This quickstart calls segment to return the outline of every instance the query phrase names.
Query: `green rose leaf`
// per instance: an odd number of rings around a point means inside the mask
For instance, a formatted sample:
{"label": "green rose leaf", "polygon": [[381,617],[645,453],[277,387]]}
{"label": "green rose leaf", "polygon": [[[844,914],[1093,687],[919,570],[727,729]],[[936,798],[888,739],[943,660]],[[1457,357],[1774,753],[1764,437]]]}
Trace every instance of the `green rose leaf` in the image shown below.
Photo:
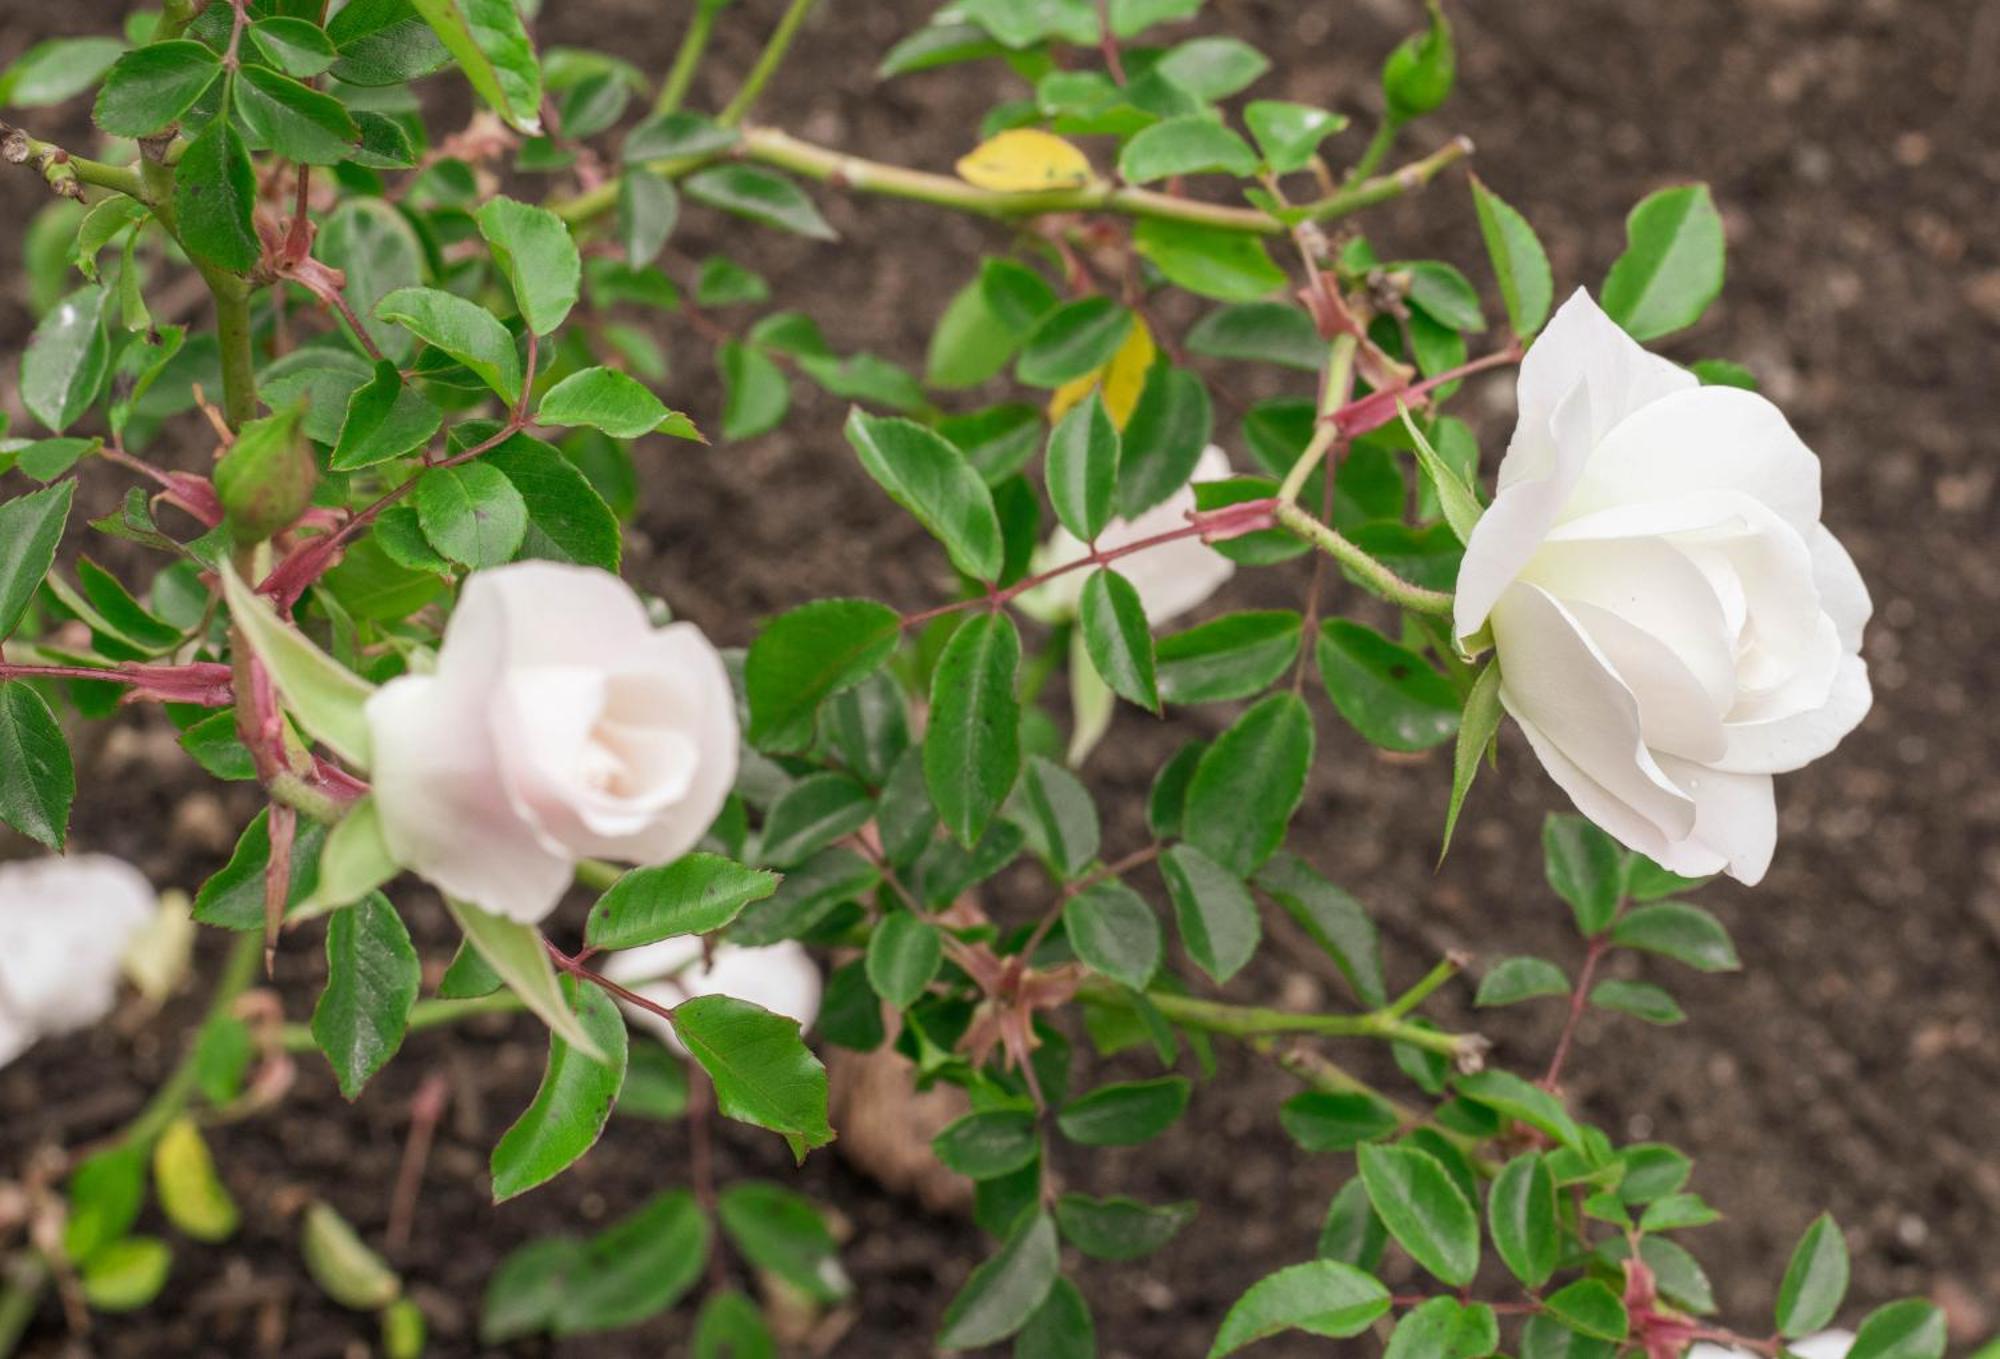
{"label": "green rose leaf", "polygon": [[1480,1255],[1479,1224],[1473,1208],[1444,1166],[1428,1153],[1413,1146],[1380,1146],[1364,1144],[1357,1153],[1361,1176],[1371,1202],[1389,1232],[1420,1266],[1445,1282],[1459,1287],[1469,1284],[1477,1270]]}
{"label": "green rose leaf", "polygon": [[930,722],[923,745],[923,768],[931,799],[947,829],[966,847],[974,846],[1014,785],[1021,767],[1020,706],[1014,684],[1021,657],[1020,638],[1010,617],[1002,613],[986,613],[968,620],[956,630],[939,660],[932,681]]}
{"label": "green rose leaf", "polygon": [[1371,1275],[1344,1263],[1324,1258],[1282,1269],[1253,1285],[1226,1314],[1207,1359],[1221,1359],[1261,1339],[1294,1329],[1329,1338],[1345,1338],[1359,1335],[1391,1309],[1389,1290]]}
{"label": "green rose leaf", "polygon": [[1107,566],[1091,573],[1081,593],[1079,610],[1084,644],[1093,667],[1115,693],[1138,705],[1158,713],[1160,706],[1154,647],[1142,600],[1136,588],[1123,576]]}
{"label": "green rose leaf", "polygon": [[594,1145],[608,1119],[625,1074],[628,1042],[624,1020],[611,996],[598,987],[565,976],[559,983],[563,1005],[604,1058],[600,1061],[551,1031],[549,1057],[543,1080],[531,1104],[495,1145],[491,1159],[492,1188],[496,1204],[553,1179]]}
{"label": "green rose leaf", "polygon": [[401,325],[413,335],[460,362],[510,404],[519,400],[523,380],[520,359],[513,337],[493,314],[471,302],[441,290],[410,286],[388,293],[375,307],[378,318]]}
{"label": "green rose leaf", "polygon": [[1046,458],[1046,477],[1050,498],[1060,522],[1081,542],[1092,543],[1111,520],[1120,459],[1120,437],[1098,393],[1093,392],[1064,415],[1051,432]]}
{"label": "green rose leaf", "polygon": [[351,1101],[400,1047],[421,982],[421,964],[401,917],[382,894],[373,891],[354,904],[336,912],[329,923],[326,944],[328,979],[311,1018],[312,1035],[334,1070],[342,1095]]}
{"label": "green rose leaf", "polygon": [[426,538],[442,555],[475,569],[494,567],[511,561],[521,546],[528,527],[528,508],[518,489],[498,468],[478,461],[452,466],[435,466],[422,473],[415,495],[415,506]]}
{"label": "green rose leaf", "polygon": [[1849,1256],[1844,1237],[1831,1215],[1823,1214],[1809,1226],[1794,1251],[1780,1286],[1775,1309],[1779,1333],[1794,1340],[1829,1326],[1847,1292],[1850,1272]]}
{"label": "green rose leaf", "polygon": [[202,43],[187,39],[177,39],[133,49],[121,55],[105,74],[92,114],[99,127],[109,135],[136,138],[156,134],[182,117],[206,93],[222,70],[219,57]]}
{"label": "green rose leaf", "polygon": [[1057,1125],[1068,1139],[1087,1146],[1134,1146],[1156,1137],[1180,1117],[1188,1102],[1191,1086],[1185,1077],[1173,1076],[1103,1086],[1067,1104],[1058,1115]]}
{"label": "green rose leaf", "polygon": [[978,1267],[946,1309],[937,1343],[946,1350],[972,1349],[1001,1342],[1022,1329],[1043,1303],[1058,1278],[1059,1258],[1056,1227],[1048,1212],[1038,1210],[1024,1216],[993,1257]]}
{"label": "green rose leaf", "polygon": [[605,367],[591,367],[572,374],[548,390],[542,398],[536,417],[538,424],[593,427],[615,438],[632,439],[657,431],[674,415],[650,390],[625,373]]}
{"label": "green rose leaf", "polygon": [[1659,190],[1638,203],[1627,220],[1627,246],[1605,278],[1600,299],[1605,311],[1639,341],[1655,339],[1694,324],[1719,293],[1723,284],[1725,247],[1723,223],[1706,184],[1697,184]]}
{"label": "green rose leaf", "polygon": [[954,565],[966,574],[988,582],[998,579],[1004,563],[1003,538],[990,491],[962,453],[936,433],[903,418],[870,416],[856,407],[851,410],[845,426],[846,437],[871,477],[945,545]]}
{"label": "green rose leaf", "polygon": [[683,191],[694,200],[765,225],[822,241],[834,241],[838,236],[808,196],[793,180],[770,170],[743,164],[722,164],[700,170],[683,181]]}
{"label": "green rose leaf", "polygon": [[1555,1184],[1543,1160],[1537,1153],[1525,1153],[1507,1163],[1495,1179],[1489,1195],[1488,1210],[1490,1231],[1497,1252],[1513,1275],[1530,1289],[1538,1289],[1553,1275],[1559,1256],[1560,1238]]}
{"label": "green rose leaf", "polygon": [[1078,957],[1094,970],[1137,991],[1143,991],[1157,972],[1163,949],[1160,926],[1151,906],[1133,890],[1114,879],[1099,883],[1070,899],[1063,908],[1064,931]]}
{"label": "green rose leaf", "polygon": [[635,869],[625,874],[593,904],[585,928],[585,943],[601,951],[633,948],[673,936],[706,934],[726,927],[749,905],[773,895],[780,881],[778,874],[745,867],[716,853],[694,852],[665,865]]}
{"label": "green rose leaf", "polygon": [[21,833],[59,853],[64,847],[71,803],[75,792],[75,774],[68,746],[56,718],[39,694],[25,682],[0,681],[0,820]]}
{"label": "green rose leaf", "polygon": [[901,618],[894,610],[873,601],[854,599],[821,599],[791,610],[769,623],[751,645],[745,664],[745,684],[750,712],[748,740],[761,750],[788,752],[803,750],[813,739],[820,705],[831,696],[857,685],[889,660],[900,638]]}
{"label": "green rose leaf", "polygon": [[1419,655],[1390,641],[1363,624],[1337,618],[1322,625],[1316,649],[1320,674],[1337,709],[1370,743],[1395,751],[1420,751],[1453,737],[1459,724],[1459,704],[1454,688]]}
{"label": "green rose leaf", "polygon": [[683,1002],[674,1011],[675,1032],[714,1082],[719,1109],[725,1116],[764,1127],[782,1135],[801,1162],[809,1149],[829,1143],[834,1135],[827,1122],[826,1070],[803,1043],[798,1022],[725,995],[706,995]]}
{"label": "green rose leaf", "polygon": [[1188,791],[1185,819],[1185,838],[1229,872],[1241,878],[1253,874],[1277,848],[1304,793],[1314,742],[1312,722],[1302,698],[1283,692],[1269,696],[1248,710],[1210,746],[1198,765]]}
{"label": "green rose leaf", "polygon": [[103,388],[110,367],[110,340],[104,324],[109,295],[99,286],[88,286],[68,295],[43,317],[21,358],[21,398],[32,415],[51,430],[59,434],[89,410]]}
{"label": "green rose leaf", "polygon": [[532,136],[541,132],[542,77],[539,64],[515,0],[408,0],[409,5],[429,24],[477,93],[516,130]]}
{"label": "green rose leaf", "polygon": [[4,640],[18,625],[34,595],[49,572],[64,531],[74,495],[75,482],[66,480],[0,505],[0,640]]}
{"label": "green rose leaf", "polygon": [[1250,960],[1261,937],[1256,905],[1243,881],[1191,844],[1177,844],[1161,857],[1161,870],[1175,906],[1182,940],[1191,959],[1219,985],[1224,984]]}
{"label": "green rose leaf", "polygon": [[922,995],[939,972],[943,962],[942,941],[937,927],[907,911],[890,912],[878,924],[870,939],[866,956],[866,975],[875,992],[897,1010],[906,1009]]}
{"label": "green rose leaf", "polygon": [[547,336],[560,327],[579,298],[582,261],[566,221],[546,209],[501,197],[484,202],[476,216],[479,229],[504,274],[509,278],[521,316],[535,335]]}

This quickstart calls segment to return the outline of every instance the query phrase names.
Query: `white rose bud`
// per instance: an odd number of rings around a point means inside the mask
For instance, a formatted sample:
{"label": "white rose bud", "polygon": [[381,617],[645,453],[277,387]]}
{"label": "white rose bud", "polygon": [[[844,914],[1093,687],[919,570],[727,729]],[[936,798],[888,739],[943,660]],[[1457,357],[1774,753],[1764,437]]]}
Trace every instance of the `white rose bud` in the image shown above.
{"label": "white rose bud", "polygon": [[[1149,623],[1156,627],[1199,606],[1234,574],[1235,564],[1193,535],[1116,560],[1112,567],[1135,586]],[[1099,550],[1111,550],[1189,526],[1188,514],[1196,508],[1192,483],[1222,480],[1233,474],[1227,455],[1219,446],[1209,445],[1199,457],[1188,484],[1132,520],[1114,519],[1098,538]],[[1089,571],[1076,569],[1023,594],[1020,602],[1031,617],[1053,620],[1075,616]],[[1090,549],[1065,529],[1059,528],[1037,554],[1034,566],[1039,573],[1085,559]]]}
{"label": "white rose bud", "polygon": [[123,951],[154,915],[158,902],[152,886],[134,867],[115,858],[91,855],[0,864],[0,1066],[4,1066],[40,1038],[84,1028],[102,1019],[114,1007]]}
{"label": "white rose bud", "polygon": [[1692,374],[1643,350],[1579,290],[1531,347],[1519,374],[1519,423],[1499,471],[1497,495],[1473,532],[1457,582],[1455,631],[1466,639],[1489,627],[1501,670],[1500,697],[1544,765],[1580,811],[1623,843],[1684,876],[1726,872],[1747,884],[1760,880],[1774,852],[1776,822],[1771,777],[1828,753],[1868,712],[1872,695],[1860,648],[1871,600],[1848,554],[1820,523],[1820,463],[1770,401],[1743,389],[1701,386]]}
{"label": "white rose bud", "polygon": [[[1845,1359],[1855,1339],[1854,1333],[1836,1329],[1822,1332],[1785,1345],[1786,1351],[1803,1359]],[[1686,1351],[1685,1359],[1759,1359],[1755,1352],[1706,1342],[1697,1342]]]}
{"label": "white rose bud", "polygon": [[[798,1021],[802,1029],[810,1027],[818,1013],[822,990],[820,971],[805,948],[792,940],[757,948],[718,944],[711,965],[704,965],[702,941],[698,937],[682,936],[607,955],[600,968],[604,976],[668,1008],[697,996],[726,995]],[[627,1005],[627,1015],[685,1056],[686,1052],[669,1021],[650,1011]]]}
{"label": "white rose bud", "polygon": [[373,787],[389,848],[396,859],[449,894],[524,924],[544,919],[565,893],[577,858],[602,857],[649,865],[671,861],[695,846],[732,788],[739,756],[735,700],[722,659],[698,627],[684,622],[655,629],[637,595],[616,576],[598,569],[524,561],[471,575],[445,633],[433,674],[403,676],[382,687],[366,705],[374,756]]}

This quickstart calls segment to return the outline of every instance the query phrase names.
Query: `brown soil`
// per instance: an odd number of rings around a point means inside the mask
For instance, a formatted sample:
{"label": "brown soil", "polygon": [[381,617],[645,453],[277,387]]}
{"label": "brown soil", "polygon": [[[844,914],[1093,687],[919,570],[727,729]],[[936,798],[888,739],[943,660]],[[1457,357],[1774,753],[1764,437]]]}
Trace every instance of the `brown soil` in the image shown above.
{"label": "brown soil", "polygon": [[[1602,277],[1630,203],[1663,181],[1706,176],[1728,215],[1733,261],[1725,302],[1671,353],[1746,361],[1826,460],[1827,514],[1873,587],[1876,711],[1833,759],[1783,781],[1779,858],[1764,887],[1704,892],[1736,932],[1743,975],[1671,978],[1692,1019],[1676,1030],[1590,1020],[1571,1082],[1585,1112],[1629,1139],[1666,1137],[1699,1154],[1695,1186],[1730,1215],[1694,1238],[1729,1318],[1760,1328],[1791,1241],[1823,1206],[1847,1227],[1856,1265],[1849,1324],[1870,1304],[1924,1291],[1950,1306],[1960,1346],[2000,1327],[2000,837],[2000,724],[1974,704],[2000,686],[1995,471],[1978,439],[1995,424],[1992,347],[2000,328],[1998,5],[1985,0],[1518,0],[1463,10],[1461,93],[1430,137],[1461,127],[1480,141],[1479,172],[1538,224],[1564,287]],[[220,1130],[214,1140],[247,1221],[226,1247],[182,1250],[171,1290],[148,1311],[98,1322],[90,1351],[120,1356],[360,1353],[374,1326],[327,1303],[300,1273],[290,1208],[310,1189],[379,1241],[413,1090],[427,1071],[448,1072],[454,1093],[402,1269],[431,1320],[435,1356],[474,1354],[478,1295],[495,1261],[530,1236],[600,1223],[686,1173],[682,1129],[618,1119],[597,1151],[557,1183],[496,1211],[485,1204],[485,1153],[537,1082],[543,1042],[534,1024],[495,1022],[453,1035],[423,1034],[353,1107],[311,1059],[281,1114]],[[660,467],[639,522],[631,574],[729,643],[744,642],[756,617],[820,594],[851,591],[918,606],[948,588],[939,556],[856,469],[837,432],[838,405],[803,389],[785,430],[747,446],[643,449]],[[1176,1130],[1145,1153],[1064,1154],[1062,1173],[1091,1192],[1200,1200],[1205,1223],[1143,1266],[1082,1268],[1105,1356],[1201,1355],[1224,1307],[1264,1271],[1308,1255],[1326,1202],[1348,1165],[1295,1152],[1275,1125],[1287,1079],[1228,1050]],[[1374,758],[1326,712],[1319,774],[1294,842],[1379,913],[1395,977],[1411,981],[1445,948],[1574,957],[1565,911],[1541,886],[1535,826],[1558,797],[1516,742],[1477,791],[1450,861],[1431,871],[1448,771]],[[918,207],[826,194],[844,248],[755,235],[690,208],[676,243],[688,255],[749,249],[782,300],[816,316],[837,344],[919,363],[928,325],[996,230]],[[935,72],[876,87],[872,64],[928,5],[825,5],[766,115],[819,141],[916,165],[946,167],[1004,86],[997,73]],[[837,1354],[922,1356],[944,1301],[985,1251],[976,1229],[885,1191],[834,1154],[815,1155],[794,1182],[844,1215],[859,1299]],[[211,793],[146,717],[132,716],[94,752],[75,840],[136,859],[160,881],[193,885],[219,862],[248,802]],[[143,1024],[46,1045],[0,1074],[0,1167],[15,1167],[35,1144],[84,1139],[127,1118],[170,1064],[172,1024]],[[1214,0],[1205,27],[1245,35],[1279,57],[1259,93],[1365,109],[1374,61],[1413,20],[1414,4]],[[662,70],[680,26],[653,0],[550,4],[544,39],[598,44]],[[1368,222],[1395,254],[1479,258],[1469,206],[1457,178]],[[1274,943],[1229,993],[1297,1006],[1343,1003],[1334,973],[1285,923],[1268,920]],[[1130,801],[1173,741],[1221,717],[1193,714],[1160,731],[1127,710],[1090,772],[1107,807]],[[95,28],[125,7],[92,0],[0,21],[0,62],[44,36]],[[685,1310],[625,1334],[509,1353],[614,1356],[683,1353]],[[1476,1018],[1507,1059],[1532,1066],[1552,1045],[1555,1015],[1526,1007]],[[718,400],[703,341],[675,333],[672,397],[711,423]],[[713,71],[742,71],[778,3],[747,0],[725,15]],[[776,1139],[727,1128],[724,1173],[790,1175]],[[37,185],[20,173],[0,177],[0,259],[14,260]],[[1222,603],[1296,597],[1301,576],[1286,569],[1239,579]],[[291,1011],[305,1013],[321,963],[307,944],[280,966]],[[1496,457],[1510,394],[1495,380],[1466,399]],[[412,890],[418,934],[441,960],[450,926]],[[11,350],[29,324],[14,280],[0,313]],[[67,1353],[52,1305],[27,1350]],[[1142,834],[1130,814],[1107,830],[1114,850]],[[1339,1055],[1393,1080],[1379,1052]],[[1267,1345],[1272,1356],[1330,1352],[1303,1341]],[[115,488],[93,476],[85,494],[107,509]]]}

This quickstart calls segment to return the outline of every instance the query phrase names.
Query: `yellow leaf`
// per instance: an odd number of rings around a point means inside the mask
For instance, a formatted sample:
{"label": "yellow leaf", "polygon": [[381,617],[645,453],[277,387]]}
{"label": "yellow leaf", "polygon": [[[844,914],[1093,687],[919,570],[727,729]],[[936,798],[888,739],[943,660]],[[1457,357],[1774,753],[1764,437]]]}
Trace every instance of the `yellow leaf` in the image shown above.
{"label": "yellow leaf", "polygon": [[1143,317],[1135,317],[1133,325],[1121,347],[1104,366],[1058,387],[1051,396],[1048,407],[1048,418],[1052,424],[1060,420],[1067,411],[1101,386],[1106,409],[1116,427],[1123,430],[1140,400],[1147,374],[1156,359],[1157,347]]}
{"label": "yellow leaf", "polygon": [[166,1126],[153,1150],[153,1170],[160,1206],[167,1218],[186,1235],[205,1242],[220,1242],[233,1234],[238,1224],[238,1208],[218,1177],[212,1157],[193,1121],[182,1116]]}
{"label": "yellow leaf", "polygon": [[1092,169],[1081,151],[1059,137],[1034,129],[1014,129],[998,134],[958,161],[956,168],[959,177],[979,188],[1001,192],[1032,192],[1077,188],[1092,181]]}

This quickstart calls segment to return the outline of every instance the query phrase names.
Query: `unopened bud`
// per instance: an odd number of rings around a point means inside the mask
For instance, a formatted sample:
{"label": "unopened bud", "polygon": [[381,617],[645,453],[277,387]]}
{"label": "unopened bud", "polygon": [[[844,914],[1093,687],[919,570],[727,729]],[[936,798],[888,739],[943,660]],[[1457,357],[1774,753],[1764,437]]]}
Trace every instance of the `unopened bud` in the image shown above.
{"label": "unopened bud", "polygon": [[245,424],[215,469],[214,484],[233,537],[241,544],[253,544],[268,539],[293,524],[310,504],[319,469],[302,427],[303,403],[271,416]]}
{"label": "unopened bud", "polygon": [[1455,50],[1451,30],[1439,0],[1429,0],[1430,27],[1400,44],[1386,61],[1382,73],[1382,83],[1389,114],[1399,122],[1419,117],[1438,108],[1451,93],[1455,78]]}

